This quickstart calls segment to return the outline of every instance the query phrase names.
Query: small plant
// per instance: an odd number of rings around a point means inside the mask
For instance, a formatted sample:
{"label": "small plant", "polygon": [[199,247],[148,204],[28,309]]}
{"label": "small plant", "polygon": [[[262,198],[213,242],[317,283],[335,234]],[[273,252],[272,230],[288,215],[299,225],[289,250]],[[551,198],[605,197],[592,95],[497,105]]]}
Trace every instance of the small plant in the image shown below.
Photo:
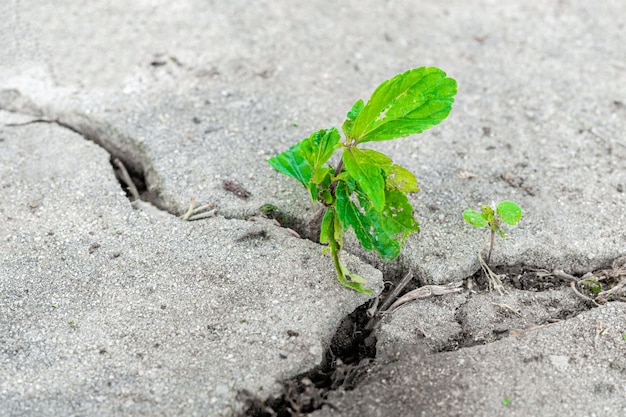
{"label": "small plant", "polygon": [[[334,263],[339,281],[344,285],[360,292],[372,293],[361,285],[366,281],[347,269],[338,256],[343,246],[343,234],[351,226],[362,246],[367,250],[376,250],[384,260],[392,260],[397,257],[406,238],[420,229],[414,215],[406,194],[419,191],[415,176],[407,169],[393,162],[391,158],[376,150],[358,148],[364,143],[389,140],[419,133],[439,123],[449,115],[457,88],[456,81],[437,68],[420,67],[406,71],[384,82],[375,90],[367,104],[359,99],[349,112],[342,128],[345,137],[343,141],[337,128],[319,130],[282,153],[268,159],[269,164],[278,171],[296,179],[308,190],[313,203],[319,202],[324,207],[321,219],[320,242],[326,244]],[[335,168],[327,163],[337,150],[342,150],[341,158]]]}
{"label": "small plant", "polygon": [[506,407],[510,405],[511,401],[509,397],[505,397],[502,402],[502,407]]}
{"label": "small plant", "polygon": [[496,205],[491,206],[483,205],[480,212],[468,208],[463,212],[463,216],[466,222],[477,228],[483,228],[488,226],[491,232],[490,237],[490,246],[486,263],[489,265],[495,242],[495,234],[497,233],[504,239],[505,233],[502,228],[503,222],[511,226],[515,226],[522,217],[522,210],[515,202],[509,201],[504,201]]}

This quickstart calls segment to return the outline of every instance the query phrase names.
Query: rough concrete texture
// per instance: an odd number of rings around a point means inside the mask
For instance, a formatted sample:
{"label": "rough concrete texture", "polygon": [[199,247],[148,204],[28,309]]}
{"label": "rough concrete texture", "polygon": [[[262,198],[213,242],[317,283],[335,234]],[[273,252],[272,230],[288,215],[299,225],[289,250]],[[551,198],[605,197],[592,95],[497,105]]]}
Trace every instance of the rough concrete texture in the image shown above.
{"label": "rough concrete texture", "polygon": [[529,327],[562,320],[572,317],[588,309],[587,302],[579,297],[569,288],[543,292],[524,291],[512,289],[505,295],[500,295],[494,292],[473,294],[467,293],[433,298],[408,304],[395,311],[390,320],[384,321],[378,334],[378,349],[384,349],[397,343],[415,343],[419,340],[433,352],[453,350],[477,344],[492,342],[511,332],[515,332]]}
{"label": "rough concrete texture", "polygon": [[[172,415],[217,415],[233,409],[236,392],[243,388],[265,396],[278,389],[277,381],[305,371],[319,364],[339,321],[367,299],[336,284],[332,265],[313,242],[297,238],[267,220],[250,221],[215,219],[200,223],[185,223],[168,214],[156,219],[132,208],[111,172],[106,152],[72,132],[59,126],[28,126],[2,130],[0,169],[3,188],[0,277],[2,292],[0,308],[2,378],[0,382],[0,414],[9,415]],[[380,286],[380,272],[351,258],[351,264],[374,284]]]}
{"label": "rough concrete texture", "polygon": [[[525,208],[526,219],[495,255],[495,264],[520,264],[582,272],[604,265],[624,251],[626,179],[622,162],[626,155],[623,134],[626,122],[625,94],[624,3],[612,0],[593,7],[580,1],[526,5],[483,1],[470,6],[461,1],[439,6],[409,1],[344,3],[338,7],[329,2],[248,4],[244,2],[208,6],[201,2],[130,6],[120,1],[86,7],[70,2],[65,6],[43,7],[36,1],[4,5],[5,15],[14,17],[4,28],[5,36],[14,40],[3,53],[3,88],[16,88],[50,117],[57,117],[80,129],[93,131],[145,171],[152,187],[160,191],[163,205],[176,213],[184,210],[192,194],[202,201],[214,201],[226,217],[248,217],[263,203],[273,203],[303,222],[310,214],[303,189],[273,172],[264,160],[316,129],[340,125],[355,98],[366,98],[379,82],[408,68],[421,65],[438,65],[458,80],[460,90],[452,116],[441,125],[421,136],[376,145],[417,174],[423,190],[413,197],[423,232],[409,240],[400,263],[419,272],[423,281],[438,283],[465,277],[478,269],[475,252],[486,244],[486,237],[465,225],[459,215],[465,207],[513,198]],[[245,203],[220,187],[223,178],[234,178],[253,194]],[[607,234],[598,224],[608,224],[616,233]]]}
{"label": "rough concrete texture", "polygon": [[[0,394],[10,402],[0,413],[16,414],[30,406],[60,414],[206,414],[239,407],[233,400],[235,389],[246,386],[262,397],[274,389],[273,380],[295,374],[315,364],[340,318],[366,299],[338,286],[329,260],[319,254],[321,247],[295,238],[271,222],[246,220],[268,202],[286,213],[282,223],[300,230],[312,212],[304,190],[295,182],[272,171],[264,160],[318,129],[340,125],[355,99],[366,98],[380,82],[413,66],[436,65],[458,80],[459,90],[452,114],[444,123],[418,136],[375,145],[417,174],[422,190],[411,198],[423,231],[409,239],[399,260],[386,266],[348,240],[348,251],[387,273],[388,278],[411,267],[421,283],[446,283],[470,276],[478,269],[476,251],[487,246],[488,236],[464,224],[460,214],[464,208],[506,199],[516,200],[526,212],[521,223],[495,250],[493,265],[562,269],[575,275],[607,266],[626,251],[626,30],[626,3],[616,0],[592,3],[576,0],[539,3],[453,0],[441,5],[425,1],[271,2],[127,1],[43,3],[37,0],[0,3],[0,109],[3,123],[24,123],[35,119],[54,120],[79,134],[72,134],[53,122],[3,128],[0,133],[2,241],[2,337],[6,335]],[[436,311],[447,332],[435,333],[430,349],[439,350],[454,340],[471,334],[489,335],[495,326],[513,327],[491,301],[522,310],[525,293],[513,292],[509,298],[453,296]],[[173,214],[184,213],[193,195],[199,203],[214,203],[221,217],[187,225],[168,215],[133,212],[114,180],[106,153],[81,139],[94,140],[133,171],[143,173],[153,202]],[[538,295],[537,308],[522,311],[535,325],[581,303],[563,292]],[[405,325],[420,322],[424,307],[406,306],[381,334],[381,347],[414,340]],[[498,369],[526,370],[508,361],[510,340],[471,350],[489,349]],[[560,409],[553,403],[542,403],[541,377],[536,391],[524,391],[529,400],[518,413]],[[245,200],[222,188],[225,178],[235,181],[252,194]],[[350,258],[376,289],[380,286],[380,273]],[[569,377],[549,388],[560,395],[576,393]],[[625,321],[622,307],[612,306],[585,314],[620,313],[613,320]],[[453,310],[467,301],[462,308],[479,315],[473,325]],[[469,408],[477,415],[493,410],[480,400]],[[537,330],[537,335],[554,344],[555,330]],[[444,377],[433,390],[433,397],[446,397]],[[582,411],[596,403],[595,397],[579,396]],[[295,340],[283,337],[294,325],[304,329]],[[617,388],[606,395],[617,405],[624,393]],[[544,307],[554,298],[566,303],[551,312]],[[408,360],[399,362],[413,372],[422,372]],[[234,363],[219,359],[233,350]],[[173,343],[171,350],[149,348]],[[572,353],[588,349],[575,343]]]}
{"label": "rough concrete texture", "polygon": [[625,327],[626,304],[616,303],[583,313],[575,318],[493,343],[437,354],[429,354],[421,343],[395,345],[378,356],[379,360],[387,363],[371,370],[357,389],[343,395],[337,394],[328,400],[340,411],[335,412],[329,407],[312,414],[317,417],[338,416],[517,416],[623,416],[626,411],[626,344],[623,337]]}

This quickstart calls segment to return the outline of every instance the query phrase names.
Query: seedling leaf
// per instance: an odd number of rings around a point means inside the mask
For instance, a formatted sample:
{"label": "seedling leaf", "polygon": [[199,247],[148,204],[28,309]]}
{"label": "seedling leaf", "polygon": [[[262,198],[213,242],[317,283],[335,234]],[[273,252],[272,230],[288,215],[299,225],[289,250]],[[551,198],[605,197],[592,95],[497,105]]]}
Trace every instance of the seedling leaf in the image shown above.
{"label": "seedling leaf", "polygon": [[268,162],[272,167],[278,171],[299,181],[305,188],[309,188],[308,185],[312,177],[312,168],[304,157],[301,148],[303,141],[301,141],[287,150],[269,159]]}
{"label": "seedling leaf", "polygon": [[479,213],[476,211],[471,209],[467,209],[463,212],[463,216],[466,222],[473,226],[477,228],[482,228],[488,225],[488,222],[485,213]]}
{"label": "seedling leaf", "polygon": [[504,201],[499,203],[496,210],[502,221],[512,226],[515,226],[522,216],[522,211],[520,207],[515,203],[511,201]]}
{"label": "seedling leaf", "polygon": [[342,128],[346,137],[351,137],[351,131],[355,120],[360,112],[364,108],[364,101],[359,99],[353,106],[347,115],[347,118],[343,124]]}
{"label": "seedling leaf", "polygon": [[341,138],[337,128],[332,128],[328,130],[323,129],[313,133],[309,137],[301,141],[300,151],[314,171],[318,170],[331,157],[335,150],[337,145]]}
{"label": "seedling leaf", "polygon": [[383,176],[383,169],[391,167],[392,161],[389,157],[379,152],[369,149],[362,150],[351,146],[344,151],[343,158],[346,169],[351,176],[358,182],[365,193],[371,201],[377,211],[381,211],[384,207],[385,185],[385,180]]}
{"label": "seedling leaf", "polygon": [[411,69],[384,82],[375,90],[367,104],[363,107],[354,121],[347,135],[359,143],[371,141],[382,141],[419,133],[439,123],[446,118],[451,109],[457,89],[457,85],[455,79],[447,78],[445,73],[438,68],[428,67],[422,67]]}
{"label": "seedling leaf", "polygon": [[334,210],[331,209],[326,211],[323,218],[320,231],[320,243],[324,244],[328,244],[330,241],[330,239],[333,235]]}
{"label": "seedling leaf", "polygon": [[[457,89],[456,82],[439,69],[423,67],[407,71],[384,82],[376,89],[367,103],[357,100],[347,114],[342,127],[346,139],[342,141],[337,128],[319,130],[290,148],[268,160],[269,164],[278,171],[298,180],[309,192],[312,200],[325,206],[325,212],[320,225],[320,242],[329,246],[322,252],[331,254],[339,282],[359,292],[373,293],[361,285],[365,283],[364,278],[350,272],[341,261],[339,255],[343,245],[343,233],[351,227],[365,250],[376,250],[384,260],[391,260],[397,257],[406,238],[420,229],[413,215],[413,209],[406,195],[419,190],[417,179],[409,170],[392,162],[391,158],[375,150],[356,148],[360,143],[387,140],[421,132],[437,124],[447,116],[450,111]],[[343,149],[342,159],[335,168],[327,162],[339,147]],[[482,226],[494,220],[494,211],[476,214]]]}
{"label": "seedling leaf", "polygon": [[368,207],[363,207],[363,203],[368,201],[365,195],[356,191],[359,202],[359,205],[351,200],[348,188],[345,183],[340,183],[337,188],[337,213],[345,231],[350,226],[352,227],[361,244],[365,249],[370,251],[374,249],[380,254],[382,258],[389,260],[396,258],[400,252],[400,243],[392,237],[393,233],[388,231],[383,223],[382,214],[376,211],[372,206]]}
{"label": "seedling leaf", "polygon": [[419,231],[419,225],[413,216],[413,209],[404,193],[399,191],[386,191],[386,196],[385,207],[382,213],[383,224],[386,230],[389,234],[402,234],[401,244],[403,244],[406,237],[415,232]]}
{"label": "seedling leaf", "polygon": [[407,169],[394,163],[386,173],[387,173],[386,185],[387,189],[396,189],[405,193],[415,192],[419,191],[418,182],[414,175]]}

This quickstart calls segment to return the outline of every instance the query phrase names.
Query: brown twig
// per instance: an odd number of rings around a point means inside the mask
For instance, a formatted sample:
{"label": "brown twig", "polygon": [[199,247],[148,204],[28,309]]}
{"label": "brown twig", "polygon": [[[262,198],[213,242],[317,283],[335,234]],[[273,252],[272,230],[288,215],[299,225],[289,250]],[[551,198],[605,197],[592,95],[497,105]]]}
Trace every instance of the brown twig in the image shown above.
{"label": "brown twig", "polygon": [[217,208],[209,211],[204,211],[215,207],[215,203],[213,202],[197,207],[195,207],[196,201],[195,197],[191,197],[190,206],[188,210],[181,218],[184,221],[192,221],[210,217],[217,215]]}
{"label": "brown twig", "polygon": [[131,194],[135,200],[140,200],[139,192],[138,191],[130,176],[123,163],[116,157],[113,161],[114,163],[119,169],[121,173],[121,178],[126,184]]}
{"label": "brown twig", "polygon": [[506,304],[501,304],[492,302],[491,304],[502,308],[510,311],[519,317],[524,317],[519,312],[513,309],[513,308]]}
{"label": "brown twig", "polygon": [[452,293],[457,293],[462,291],[463,281],[459,281],[443,285],[427,285],[420,287],[405,294],[394,302],[388,309],[383,312],[383,314],[389,314],[393,312],[402,305],[414,300],[431,296],[437,296]]}
{"label": "brown twig", "polygon": [[410,269],[407,273],[398,284],[390,293],[377,311],[373,315],[368,322],[365,327],[366,330],[370,330],[376,326],[379,321],[381,316],[398,296],[401,292],[412,279],[414,275]]}

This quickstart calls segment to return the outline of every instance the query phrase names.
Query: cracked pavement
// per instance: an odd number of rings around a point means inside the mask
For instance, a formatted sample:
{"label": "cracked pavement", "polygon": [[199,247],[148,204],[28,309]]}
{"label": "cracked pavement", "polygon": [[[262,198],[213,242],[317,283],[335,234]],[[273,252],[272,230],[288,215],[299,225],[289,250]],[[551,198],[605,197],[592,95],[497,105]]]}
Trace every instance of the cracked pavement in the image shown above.
{"label": "cracked pavement", "polygon": [[[295,182],[272,171],[265,160],[316,130],[340,124],[356,98],[367,98],[378,83],[410,67],[436,65],[458,81],[459,91],[451,115],[442,124],[418,136],[375,145],[416,174],[422,190],[411,197],[422,232],[409,238],[398,261],[386,265],[348,238],[346,260],[376,289],[411,268],[420,284],[443,284],[471,277],[479,268],[476,252],[487,245],[488,237],[463,223],[462,209],[505,199],[516,200],[524,210],[524,219],[495,250],[492,265],[507,269],[560,269],[577,276],[606,267],[626,252],[626,5],[616,0],[589,5],[581,0],[537,4],[451,1],[441,5],[423,1],[276,2],[124,2],[117,0],[95,4],[25,0],[0,4],[0,216],[0,391],[1,415],[233,415],[241,409],[235,393],[244,388],[263,398],[280,390],[277,382],[317,366],[340,320],[368,299],[341,287],[320,245],[293,236],[287,229],[259,216],[259,206],[272,203],[285,213],[284,225],[301,231],[312,213],[305,191]],[[333,397],[337,410],[321,410],[319,415],[401,415],[415,410],[442,415],[575,415],[622,416],[626,410],[626,340],[626,312],[620,302],[593,309],[564,286],[539,291],[517,288],[507,296],[470,292],[413,302],[386,319],[379,333],[379,357],[369,379],[354,391]],[[118,185],[109,159],[120,158],[132,173],[143,176],[151,202],[163,210],[135,210]],[[176,218],[186,211],[192,196],[201,204],[214,203],[218,216],[188,224]],[[493,331],[547,324],[551,318],[562,320],[516,338]],[[251,194],[246,199],[224,188],[224,180],[233,181]],[[594,345],[597,322],[607,328]],[[503,396],[511,396],[511,406],[502,407]],[[497,304],[511,306],[519,317]]]}

